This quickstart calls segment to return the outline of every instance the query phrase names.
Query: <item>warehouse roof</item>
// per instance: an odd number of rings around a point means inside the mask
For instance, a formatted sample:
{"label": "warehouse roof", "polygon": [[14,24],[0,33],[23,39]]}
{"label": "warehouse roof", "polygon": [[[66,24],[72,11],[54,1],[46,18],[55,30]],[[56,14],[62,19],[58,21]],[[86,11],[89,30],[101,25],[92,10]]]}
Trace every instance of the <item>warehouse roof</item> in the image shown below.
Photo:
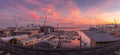
{"label": "warehouse roof", "polygon": [[97,42],[105,42],[116,41],[120,39],[120,38],[117,38],[110,35],[106,33],[98,32],[94,30],[84,30],[83,32],[90,38],[94,41]]}

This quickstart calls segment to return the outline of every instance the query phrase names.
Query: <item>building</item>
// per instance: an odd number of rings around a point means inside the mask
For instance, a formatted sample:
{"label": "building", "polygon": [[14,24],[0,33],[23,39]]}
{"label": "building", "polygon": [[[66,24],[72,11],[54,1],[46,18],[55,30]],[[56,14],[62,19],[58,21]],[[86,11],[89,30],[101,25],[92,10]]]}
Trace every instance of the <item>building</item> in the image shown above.
{"label": "building", "polygon": [[13,31],[14,31],[14,28],[7,27],[9,28],[0,28],[0,36],[5,36],[3,37],[7,36],[11,36]]}
{"label": "building", "polygon": [[40,28],[42,33],[43,32],[46,34],[52,33],[54,31],[54,27],[50,26],[43,26]]}
{"label": "building", "polygon": [[95,46],[99,46],[105,44],[117,41],[120,39],[115,37],[114,37],[106,33],[98,32],[95,30],[85,30],[81,31],[81,35],[80,33],[82,40],[83,41],[85,42],[87,47]]}
{"label": "building", "polygon": [[30,37],[26,34],[23,35],[12,36],[2,37],[1,36],[1,40],[7,42],[8,42],[12,39],[15,38],[19,40],[22,40]]}
{"label": "building", "polygon": [[53,44],[52,46],[49,42],[42,41],[44,42],[41,42],[37,44],[36,43],[36,48],[53,48]]}
{"label": "building", "polygon": [[37,43],[38,42],[36,37],[29,37],[31,38],[27,38],[19,41],[18,44],[24,46],[29,46]]}
{"label": "building", "polygon": [[40,32],[37,30],[17,30],[19,31],[14,31],[14,35],[20,35],[25,34],[32,35],[36,35]]}
{"label": "building", "polygon": [[25,27],[20,27],[19,29],[24,31],[28,30],[26,31],[31,30],[38,30],[40,34],[41,30],[40,32],[40,26],[38,25],[31,24],[30,26],[29,24]]}

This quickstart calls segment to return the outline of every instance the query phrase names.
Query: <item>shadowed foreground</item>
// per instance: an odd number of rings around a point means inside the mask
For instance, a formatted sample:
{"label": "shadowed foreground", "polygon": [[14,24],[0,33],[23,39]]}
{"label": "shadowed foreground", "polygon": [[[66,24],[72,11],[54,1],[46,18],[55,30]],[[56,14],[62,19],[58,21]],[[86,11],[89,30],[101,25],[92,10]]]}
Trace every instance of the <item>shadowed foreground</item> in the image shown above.
{"label": "shadowed foreground", "polygon": [[27,47],[19,46],[14,45],[3,42],[0,42],[0,49],[4,50],[5,51],[13,53],[17,55],[42,55],[40,54],[45,55],[119,55],[120,43],[120,41],[119,41],[112,43],[101,46],[95,47],[86,48],[76,49],[44,49],[46,48],[42,49],[35,49]]}

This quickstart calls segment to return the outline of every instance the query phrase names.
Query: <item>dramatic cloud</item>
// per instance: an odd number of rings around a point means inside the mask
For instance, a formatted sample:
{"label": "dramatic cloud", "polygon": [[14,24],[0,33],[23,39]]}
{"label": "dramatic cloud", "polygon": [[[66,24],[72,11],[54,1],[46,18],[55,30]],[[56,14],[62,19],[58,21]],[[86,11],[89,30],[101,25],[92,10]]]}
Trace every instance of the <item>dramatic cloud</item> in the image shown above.
{"label": "dramatic cloud", "polygon": [[[120,4],[120,2],[117,0],[59,0],[61,1],[55,0],[0,0],[0,22],[1,26],[4,26],[5,24],[9,23],[9,25],[13,25],[14,26],[13,20],[13,16],[16,16],[16,18],[18,21],[19,25],[34,23],[40,24],[43,25],[43,21],[45,20],[46,13],[47,15],[47,25],[53,25],[53,26],[57,24],[59,24],[61,26],[76,26],[81,25],[98,24],[103,24],[107,22],[112,22],[112,20],[106,21],[105,17],[110,16],[112,16],[111,19],[113,18],[114,14],[117,14],[114,11],[118,12],[120,8],[118,7]],[[116,9],[114,8],[117,7]],[[119,16],[118,14],[117,16]],[[119,19],[118,17],[117,19]],[[4,25],[2,25],[3,23]],[[4,21],[6,22],[3,22]]]}

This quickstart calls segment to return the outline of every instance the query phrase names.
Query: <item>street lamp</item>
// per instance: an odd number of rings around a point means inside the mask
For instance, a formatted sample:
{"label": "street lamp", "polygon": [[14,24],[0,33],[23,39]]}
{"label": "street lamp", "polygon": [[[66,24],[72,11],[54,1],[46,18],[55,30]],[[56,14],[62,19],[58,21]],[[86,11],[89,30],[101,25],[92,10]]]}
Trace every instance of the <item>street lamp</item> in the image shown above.
{"label": "street lamp", "polygon": [[81,35],[81,31],[78,30],[80,29],[76,30],[78,29],[74,30],[80,35],[77,36],[79,36],[78,40],[80,40],[80,48],[82,48],[82,40]]}
{"label": "street lamp", "polygon": [[0,37],[0,48],[2,45],[2,39]]}
{"label": "street lamp", "polygon": [[35,44],[34,45],[34,55],[36,55]]}
{"label": "street lamp", "polygon": [[82,48],[82,42],[81,35],[79,35],[80,43],[80,48]]}
{"label": "street lamp", "polygon": [[36,53],[36,45],[38,42],[38,37],[36,37],[37,39],[33,47],[34,47],[34,55],[38,55]]}

